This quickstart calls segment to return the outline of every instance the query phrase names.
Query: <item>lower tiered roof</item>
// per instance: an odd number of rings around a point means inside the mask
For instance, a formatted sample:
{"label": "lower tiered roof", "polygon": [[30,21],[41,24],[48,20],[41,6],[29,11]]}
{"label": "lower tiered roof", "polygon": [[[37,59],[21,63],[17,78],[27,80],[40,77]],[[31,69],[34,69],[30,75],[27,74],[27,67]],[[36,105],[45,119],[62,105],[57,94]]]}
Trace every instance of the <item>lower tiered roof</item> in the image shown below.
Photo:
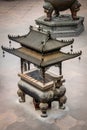
{"label": "lower tiered roof", "polygon": [[34,51],[30,49],[23,47],[16,49],[12,48],[14,49],[5,48],[7,47],[2,47],[3,50],[17,56],[26,60],[34,64],[39,67],[46,67],[54,65],[66,60],[68,60],[76,57],[82,54],[81,53],[81,52],[71,54],[69,53],[65,53],[61,51],[57,51],[52,53],[46,54],[48,55],[43,55],[40,53]]}

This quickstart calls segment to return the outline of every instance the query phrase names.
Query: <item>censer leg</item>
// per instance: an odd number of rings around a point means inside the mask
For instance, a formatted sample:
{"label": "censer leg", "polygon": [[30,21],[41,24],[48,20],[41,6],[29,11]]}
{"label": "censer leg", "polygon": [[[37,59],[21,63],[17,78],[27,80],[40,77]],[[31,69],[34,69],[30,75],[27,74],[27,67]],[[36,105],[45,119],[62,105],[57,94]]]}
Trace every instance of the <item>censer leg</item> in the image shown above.
{"label": "censer leg", "polygon": [[39,108],[40,106],[41,113],[42,111],[41,117],[47,117],[48,115],[47,114],[48,104],[46,103],[40,103]]}
{"label": "censer leg", "polygon": [[39,110],[40,109],[39,104],[39,102],[35,99],[33,97],[33,103],[36,110]]}
{"label": "censer leg", "polygon": [[20,89],[18,89],[17,93],[20,98],[19,99],[20,104],[21,102],[25,102],[25,93]]}
{"label": "censer leg", "polygon": [[65,109],[64,103],[65,104],[67,99],[66,96],[62,96],[61,98],[60,96],[59,103],[59,109]]}

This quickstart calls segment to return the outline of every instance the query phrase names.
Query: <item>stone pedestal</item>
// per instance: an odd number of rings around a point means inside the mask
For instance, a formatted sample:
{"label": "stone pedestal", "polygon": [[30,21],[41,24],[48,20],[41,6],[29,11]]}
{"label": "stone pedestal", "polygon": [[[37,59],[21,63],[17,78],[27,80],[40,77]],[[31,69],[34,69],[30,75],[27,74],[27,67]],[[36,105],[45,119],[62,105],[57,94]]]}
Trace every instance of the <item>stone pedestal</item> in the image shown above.
{"label": "stone pedestal", "polygon": [[77,36],[81,34],[84,30],[84,24],[83,26],[84,18],[85,17],[80,17],[79,15],[78,20],[73,20],[71,16],[69,15],[61,15],[58,17],[54,17],[53,16],[52,21],[44,21],[45,17],[46,16],[43,16],[35,20],[37,25],[38,25],[43,29],[49,31],[50,31],[51,35],[53,38],[60,37],[68,37],[73,36],[71,37],[76,36]]}

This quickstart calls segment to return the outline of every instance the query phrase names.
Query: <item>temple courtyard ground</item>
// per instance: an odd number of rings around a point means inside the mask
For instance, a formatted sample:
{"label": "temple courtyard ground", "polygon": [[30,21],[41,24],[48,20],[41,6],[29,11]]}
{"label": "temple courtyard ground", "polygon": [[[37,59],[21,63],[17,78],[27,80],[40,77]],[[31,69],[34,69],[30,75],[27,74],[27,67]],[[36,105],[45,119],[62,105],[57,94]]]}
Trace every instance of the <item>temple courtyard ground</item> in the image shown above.
{"label": "temple courtyard ground", "polygon": [[[43,0],[0,0],[0,130],[87,130],[87,0],[79,0],[82,5],[81,9],[78,13],[79,17],[80,16],[86,17],[84,23],[85,29],[83,33],[79,36],[78,37],[74,37],[74,52],[81,50],[83,51],[80,62],[77,58],[67,61],[63,62],[63,76],[65,80],[66,78],[65,86],[67,90],[66,95],[68,99],[66,105],[66,109],[64,110],[59,110],[58,108],[58,104],[55,102],[52,103],[52,109],[48,111],[48,117],[44,119],[40,117],[41,112],[39,111],[35,111],[34,106],[33,108],[32,98],[28,96],[26,96],[26,102],[21,104],[18,101],[17,91],[18,89],[17,84],[20,78],[16,75],[20,72],[20,59],[14,56],[7,53],[6,53],[4,58],[3,59],[3,54],[1,48],[2,44],[4,46],[9,46],[8,34],[17,35],[23,35],[29,32],[29,26],[32,25],[36,26],[35,23],[35,19],[36,19],[44,14],[42,6],[43,4]],[[52,66],[49,70],[55,73],[58,73],[58,68]],[[66,48],[63,49],[66,51],[70,51],[70,46]],[[15,43],[12,44],[13,47],[16,47],[20,46]],[[69,9],[66,11],[62,13],[70,13]],[[73,39],[69,37],[67,38],[64,39]]]}

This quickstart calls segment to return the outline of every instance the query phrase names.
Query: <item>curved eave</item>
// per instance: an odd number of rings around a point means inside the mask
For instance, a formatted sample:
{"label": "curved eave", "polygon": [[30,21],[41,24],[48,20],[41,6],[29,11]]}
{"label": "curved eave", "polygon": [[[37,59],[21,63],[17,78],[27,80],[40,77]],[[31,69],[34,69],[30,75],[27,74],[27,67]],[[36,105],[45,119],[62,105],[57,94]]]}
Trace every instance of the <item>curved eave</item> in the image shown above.
{"label": "curved eave", "polygon": [[20,38],[25,38],[33,31],[37,32],[41,34],[46,35],[48,36],[48,32],[44,32],[41,30],[40,32],[39,29],[32,26],[30,26],[30,29],[28,33],[24,35],[20,36],[20,35],[15,36],[13,35],[8,35],[9,40],[12,40],[17,42],[21,44],[24,44],[17,40]]}
{"label": "curved eave", "polygon": [[24,38],[27,37],[30,33],[32,31],[30,31],[26,34],[21,36],[19,35],[15,36],[11,35],[8,35],[9,40],[11,40],[19,43],[21,42],[17,40],[20,38]]}
{"label": "curved eave", "polygon": [[22,58],[28,61],[29,61],[34,64],[38,66],[40,66],[40,62],[41,63],[38,59],[37,61],[36,58],[26,55],[21,52],[18,51],[18,49],[10,48],[12,49],[8,48],[2,46],[1,48],[5,51],[16,56],[20,58]]}
{"label": "curved eave", "polygon": [[67,46],[73,44],[74,40],[75,39],[72,39],[68,40],[55,40],[62,43],[61,44],[63,43],[64,45],[61,47]]}
{"label": "curved eave", "polygon": [[46,67],[58,64],[58,63],[62,63],[64,61],[72,59],[77,57],[81,55],[82,53],[82,51],[81,51],[78,53],[69,54],[71,53],[65,53],[61,52],[63,55],[64,56],[57,59],[54,59],[52,62],[51,60],[49,61],[45,64],[44,60],[41,64],[42,67],[46,66],[44,67]]}

